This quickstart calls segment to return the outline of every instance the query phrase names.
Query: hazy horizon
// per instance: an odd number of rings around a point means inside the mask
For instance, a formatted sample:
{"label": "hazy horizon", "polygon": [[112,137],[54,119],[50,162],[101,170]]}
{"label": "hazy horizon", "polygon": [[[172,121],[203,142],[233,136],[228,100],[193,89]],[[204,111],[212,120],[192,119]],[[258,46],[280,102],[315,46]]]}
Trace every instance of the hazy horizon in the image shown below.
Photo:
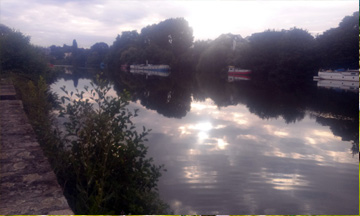
{"label": "hazy horizon", "polygon": [[95,0],[87,1],[33,0],[28,1],[10,0],[1,0],[1,23],[9,27],[17,30],[31,37],[31,44],[47,47],[53,45],[60,46],[64,44],[71,45],[73,39],[76,39],[79,47],[87,48],[98,42],[104,42],[111,46],[118,34],[124,31],[136,30],[140,32],[142,28],[172,18],[182,17],[186,19],[193,30],[194,41],[199,40],[216,39],[219,35],[229,33],[238,34],[245,38],[255,33],[262,32],[268,29],[281,30],[296,27],[306,30],[314,36],[337,26],[345,16],[349,16],[358,10],[358,1],[351,0],[345,1],[224,1],[119,1],[109,0],[105,1]]}

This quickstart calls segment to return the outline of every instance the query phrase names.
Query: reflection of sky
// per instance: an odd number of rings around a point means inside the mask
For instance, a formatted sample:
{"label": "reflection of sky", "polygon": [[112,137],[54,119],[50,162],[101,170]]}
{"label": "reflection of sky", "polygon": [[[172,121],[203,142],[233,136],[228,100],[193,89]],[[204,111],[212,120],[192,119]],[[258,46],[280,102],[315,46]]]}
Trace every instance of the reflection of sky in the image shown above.
{"label": "reflection of sky", "polygon": [[[139,116],[134,120],[137,125],[153,129],[149,136],[149,154],[154,158],[156,163],[165,165],[168,171],[161,177],[159,184],[160,193],[163,199],[170,204],[176,214],[341,214],[354,214],[358,212],[358,169],[357,158],[351,156],[350,150],[351,144],[332,134],[330,128],[322,126],[307,116],[300,122],[293,124],[286,124],[282,118],[264,120],[249,112],[245,105],[240,105],[218,108],[209,98],[205,102],[192,102],[190,112],[182,119],[167,118],[154,111],[145,109],[139,102],[129,104],[131,109],[139,108]],[[81,79],[78,88],[83,84]]]}
{"label": "reflection of sky", "polygon": [[[83,100],[90,99],[91,95],[91,89],[93,89],[93,88],[90,83],[89,79],[78,79],[77,87],[74,86],[75,82],[72,80],[68,80],[60,79],[50,86],[51,90],[57,93],[59,97],[59,99],[63,96],[67,96],[65,92],[63,92],[60,88],[64,86],[65,86],[65,89],[68,93],[68,97],[72,91],[73,93],[70,98],[72,99],[70,100],[79,99],[75,94],[79,93],[84,92],[82,101]],[[109,96],[113,96],[113,97],[117,96],[116,92],[112,89],[111,88],[107,94]],[[88,93],[84,88],[86,85],[88,88]],[[76,89],[77,90],[79,91],[77,93]]]}

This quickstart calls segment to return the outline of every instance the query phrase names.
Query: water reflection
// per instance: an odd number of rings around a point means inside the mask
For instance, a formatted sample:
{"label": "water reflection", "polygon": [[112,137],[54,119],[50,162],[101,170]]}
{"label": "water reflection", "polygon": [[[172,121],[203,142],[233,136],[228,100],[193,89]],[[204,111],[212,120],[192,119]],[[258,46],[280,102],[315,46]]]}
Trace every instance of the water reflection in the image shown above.
{"label": "water reflection", "polygon": [[[326,89],[318,89],[315,85],[284,91],[270,84],[261,88],[255,83],[249,82],[240,84],[223,82],[207,85],[205,81],[195,82],[191,80],[172,80],[171,76],[166,79],[144,79],[140,77],[132,77],[127,74],[123,74],[115,80],[113,94],[127,88],[132,94],[131,109],[139,109],[139,117],[135,119],[135,124],[153,129],[149,136],[149,153],[158,164],[165,164],[168,171],[161,178],[159,184],[160,194],[171,206],[176,214],[325,214],[352,214],[358,211],[358,160],[349,153],[353,141],[358,147],[357,114],[356,107],[357,95],[349,92],[336,92]],[[58,85],[73,85],[70,81],[61,80],[53,85],[53,90]],[[90,80],[79,79],[78,88]]]}

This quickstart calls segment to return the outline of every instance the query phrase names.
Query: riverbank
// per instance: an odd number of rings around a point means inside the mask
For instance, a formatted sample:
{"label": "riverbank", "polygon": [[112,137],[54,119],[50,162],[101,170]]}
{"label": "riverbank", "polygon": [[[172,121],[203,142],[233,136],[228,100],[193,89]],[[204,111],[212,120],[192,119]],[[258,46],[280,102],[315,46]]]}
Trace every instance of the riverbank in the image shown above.
{"label": "riverbank", "polygon": [[6,215],[15,214],[41,214],[45,215],[62,214],[73,214],[64,196],[61,188],[58,183],[55,175],[37,140],[33,129],[24,111],[22,101],[16,99],[15,89],[10,81],[3,79],[0,82],[0,105],[1,109],[0,116],[0,134],[1,144],[0,155],[1,167],[0,171],[1,177],[0,186],[0,214]]}

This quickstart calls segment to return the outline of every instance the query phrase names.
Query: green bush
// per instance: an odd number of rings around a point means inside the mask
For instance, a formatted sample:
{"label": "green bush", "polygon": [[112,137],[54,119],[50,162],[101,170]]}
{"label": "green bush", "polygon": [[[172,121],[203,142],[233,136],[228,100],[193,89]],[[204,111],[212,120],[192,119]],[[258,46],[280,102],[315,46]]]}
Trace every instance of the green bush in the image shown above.
{"label": "green bush", "polygon": [[68,153],[68,166],[64,178],[66,193],[76,214],[110,214],[114,213],[153,214],[166,213],[168,206],[159,199],[156,190],[158,180],[161,175],[162,166],[156,166],[152,164],[153,160],[146,157],[147,148],[144,144],[146,136],[150,130],[143,128],[142,132],[137,132],[135,126],[132,122],[132,118],[136,116],[137,110],[133,113],[126,108],[130,97],[129,93],[125,92],[119,97],[106,96],[111,86],[98,78],[97,85],[91,84],[94,89],[90,90],[86,87],[86,92],[68,92],[63,86],[62,90],[68,95],[61,98],[62,104],[59,115],[65,117],[64,130],[65,149]]}

